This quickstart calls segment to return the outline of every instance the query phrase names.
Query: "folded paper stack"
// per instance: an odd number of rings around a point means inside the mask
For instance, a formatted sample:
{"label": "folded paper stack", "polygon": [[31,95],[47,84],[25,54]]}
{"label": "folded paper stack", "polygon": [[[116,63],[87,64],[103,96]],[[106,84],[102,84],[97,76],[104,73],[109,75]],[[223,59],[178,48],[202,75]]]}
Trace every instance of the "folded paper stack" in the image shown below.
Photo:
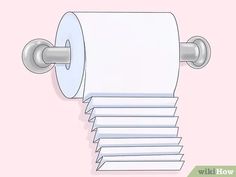
{"label": "folded paper stack", "polygon": [[96,161],[98,164],[97,170],[111,171],[116,170],[176,170],[180,170],[183,164],[181,151],[182,147],[179,143],[181,139],[178,135],[178,128],[176,125],[178,118],[175,114],[177,98],[157,98],[119,97],[92,97],[88,102],[86,113],[90,114],[89,121],[93,124],[92,131],[95,131],[94,143],[97,143],[96,151],[99,153]]}

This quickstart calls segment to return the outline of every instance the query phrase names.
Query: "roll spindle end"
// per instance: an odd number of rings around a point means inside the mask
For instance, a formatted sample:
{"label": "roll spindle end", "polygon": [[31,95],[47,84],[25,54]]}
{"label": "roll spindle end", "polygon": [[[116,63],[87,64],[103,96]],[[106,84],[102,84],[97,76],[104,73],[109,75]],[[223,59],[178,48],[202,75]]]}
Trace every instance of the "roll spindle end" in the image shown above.
{"label": "roll spindle end", "polygon": [[22,60],[26,68],[30,71],[36,74],[42,74],[47,72],[53,68],[54,64],[48,64],[44,62],[43,57],[43,50],[46,48],[54,46],[48,41],[44,39],[34,39],[27,43],[24,48],[22,54]]}
{"label": "roll spindle end", "polygon": [[187,64],[191,67],[195,69],[200,69],[206,66],[208,63],[210,59],[211,55],[211,50],[210,45],[206,39],[202,37],[198,36],[194,36],[187,41],[187,43],[180,43],[180,61],[183,62],[187,62]]}

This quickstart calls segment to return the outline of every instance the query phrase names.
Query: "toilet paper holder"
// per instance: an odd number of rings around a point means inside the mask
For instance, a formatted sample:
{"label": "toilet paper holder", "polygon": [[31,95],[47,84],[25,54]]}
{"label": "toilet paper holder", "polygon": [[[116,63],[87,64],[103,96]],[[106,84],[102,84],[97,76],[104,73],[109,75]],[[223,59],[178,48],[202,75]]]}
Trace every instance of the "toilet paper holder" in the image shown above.
{"label": "toilet paper holder", "polygon": [[[48,41],[44,39],[34,39],[27,43],[24,48],[22,54],[22,59],[25,66],[28,70],[34,73],[39,74],[45,73],[52,69],[54,65],[59,63],[64,64],[70,64],[70,47],[57,47],[52,44]],[[206,39],[200,36],[195,36],[190,38],[187,42],[180,42],[180,46],[179,50],[180,56],[180,62],[186,62],[191,67],[195,69],[200,69],[207,65],[210,59],[211,53],[210,45]]]}
{"label": "toilet paper holder", "polygon": [[[58,27],[55,45],[44,39],[35,39],[28,42],[22,52],[22,59],[25,66],[29,71],[38,74],[47,73],[55,64],[58,84],[63,95],[68,98],[80,98],[87,105],[85,113],[90,115],[89,122],[93,123],[92,130],[96,132],[93,142],[97,144],[98,157],[96,161],[98,164],[97,171],[140,171],[159,170],[170,171],[181,170],[184,163],[183,156],[181,152],[183,146],[179,145],[182,138],[178,136],[178,129],[176,125],[178,118],[175,113],[177,108],[176,103],[179,98],[174,95],[179,73],[179,62],[185,62],[194,69],[200,69],[207,65],[210,59],[211,53],[210,45],[206,39],[200,36],[191,37],[187,42],[180,42],[178,28],[174,16],[169,13],[141,14],[130,15],[126,22],[126,14],[119,13],[115,14],[72,12],[68,12],[63,17]],[[135,22],[126,28],[123,35],[117,37],[112,35],[120,33],[120,27],[130,23]],[[136,35],[131,35],[141,23],[146,28],[138,28]],[[83,33],[78,18],[84,23]],[[144,16],[142,23],[138,17]],[[141,72],[144,64],[147,69]],[[154,83],[151,77],[155,75]],[[132,65],[133,72],[129,72]],[[124,20],[125,23],[116,23]],[[107,32],[105,29],[109,29],[109,36]],[[101,33],[96,33],[99,28]],[[137,48],[141,50],[136,53]],[[102,40],[104,44],[100,46]]]}

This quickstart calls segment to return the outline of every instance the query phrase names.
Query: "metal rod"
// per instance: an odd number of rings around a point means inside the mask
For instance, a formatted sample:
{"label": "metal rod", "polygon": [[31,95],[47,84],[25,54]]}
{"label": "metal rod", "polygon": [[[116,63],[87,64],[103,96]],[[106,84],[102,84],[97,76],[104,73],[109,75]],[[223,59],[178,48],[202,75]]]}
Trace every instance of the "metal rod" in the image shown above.
{"label": "metal rod", "polygon": [[48,47],[43,50],[43,61],[47,64],[63,63],[66,64],[70,63],[70,48],[68,47]]}
{"label": "metal rod", "polygon": [[181,42],[180,45],[180,61],[182,62],[186,62],[191,61],[193,62],[197,60],[199,56],[199,50],[198,46],[194,43],[189,43],[191,42],[185,43],[187,42]]}
{"label": "metal rod", "polygon": [[[68,47],[48,47],[43,50],[43,61],[47,64],[63,63],[66,64],[70,63],[70,48]],[[197,45],[193,43],[180,42],[180,61],[182,62],[186,62],[191,61],[193,62],[197,60],[199,56],[199,50]]]}
{"label": "metal rod", "polygon": [[[70,48],[68,47],[48,47],[43,50],[43,61],[47,64],[63,63],[66,64],[70,63]],[[195,43],[191,43],[181,42],[180,45],[180,61],[182,62],[186,62],[191,61],[193,62],[197,60],[199,56],[199,51],[198,47]]]}
{"label": "metal rod", "polygon": [[[56,47],[52,45],[49,41],[42,39],[36,39],[29,42],[24,48],[22,55],[23,62],[27,69],[35,73],[39,74],[47,72],[53,68],[54,64],[69,64],[71,60],[71,51],[69,47]],[[180,62],[187,62],[187,64],[193,68],[198,69],[203,68],[208,63],[210,59],[211,51],[210,46],[206,39],[202,37],[198,36],[194,36],[187,41],[189,42],[180,42]]]}

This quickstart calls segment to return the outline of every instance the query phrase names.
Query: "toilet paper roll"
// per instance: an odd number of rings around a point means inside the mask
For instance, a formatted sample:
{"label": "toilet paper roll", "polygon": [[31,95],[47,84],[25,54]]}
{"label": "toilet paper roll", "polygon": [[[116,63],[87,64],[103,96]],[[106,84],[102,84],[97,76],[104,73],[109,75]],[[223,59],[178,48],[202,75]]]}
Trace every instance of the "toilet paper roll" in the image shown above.
{"label": "toilet paper roll", "polygon": [[177,82],[179,69],[179,41],[177,24],[174,17],[171,13],[149,13],[103,12],[69,12],[64,15],[60,22],[57,32],[55,45],[58,47],[70,47],[71,53],[71,60],[70,64],[56,64],[56,72],[59,86],[63,94],[69,98],[82,98],[87,105],[85,113],[89,115],[89,121],[93,124],[92,129],[94,132],[94,143],[97,143],[96,152],[99,154],[96,161],[98,164],[97,170],[107,171],[120,170],[180,170],[183,164],[181,151],[182,147],[179,144],[181,139],[178,135],[178,128],[176,124],[179,117],[175,115],[177,98],[174,93]]}
{"label": "toilet paper roll", "polygon": [[56,46],[60,47],[69,46],[71,50],[71,63],[67,65],[61,64],[56,64],[56,73],[59,86],[63,94],[69,98],[82,98],[86,100],[94,96],[111,97],[121,96],[134,97],[173,97],[178,77],[179,65],[179,41],[177,24],[174,17],[171,13],[137,13],[83,12],[68,12],[63,16],[58,27],[56,38]]}

